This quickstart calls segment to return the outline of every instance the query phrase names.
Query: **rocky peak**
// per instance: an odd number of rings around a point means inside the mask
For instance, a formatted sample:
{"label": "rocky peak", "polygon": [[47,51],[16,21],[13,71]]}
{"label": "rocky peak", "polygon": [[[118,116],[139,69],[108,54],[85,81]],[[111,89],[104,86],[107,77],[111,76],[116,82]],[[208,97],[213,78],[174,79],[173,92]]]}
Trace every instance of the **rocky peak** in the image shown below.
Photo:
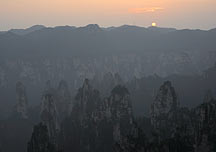
{"label": "rocky peak", "polygon": [[86,27],[83,28],[87,28],[85,29],[91,32],[101,31],[101,29],[98,24],[91,24],[87,25]]}
{"label": "rocky peak", "polygon": [[85,78],[82,88],[79,89],[77,94],[75,98],[75,101],[74,106],[72,111],[73,115],[75,115],[79,116],[81,120],[86,119],[88,119],[96,109],[100,100],[100,96],[99,91],[96,90],[92,88],[93,87],[89,84],[89,80]]}
{"label": "rocky peak", "polygon": [[195,148],[197,152],[210,151],[213,149],[215,144],[215,140],[214,139],[216,138],[215,134],[216,130],[215,127],[216,129],[216,101],[212,96],[210,92],[208,91],[204,99],[204,103],[199,106],[195,109],[195,111],[197,118],[198,121],[196,133],[196,146]]}
{"label": "rocky peak", "polygon": [[85,79],[82,87],[83,91],[83,93],[85,93],[93,89],[91,88],[93,87],[91,87],[88,79]]}
{"label": "rocky peak", "polygon": [[47,93],[42,96],[41,109],[40,117],[43,124],[47,126],[48,130],[48,133],[51,138],[55,138],[57,133],[59,130],[60,129],[59,126],[58,114],[54,98],[55,97],[51,94]]}
{"label": "rocky peak", "polygon": [[53,144],[50,140],[50,138],[48,132],[47,126],[41,123],[35,126],[34,127],[32,135],[30,141],[28,143],[27,152],[57,152],[55,148],[55,144],[54,146]]}
{"label": "rocky peak", "polygon": [[111,95],[109,100],[110,100],[111,107],[114,111],[118,111],[122,114],[126,112],[127,113],[131,115],[132,115],[132,103],[131,103],[129,91],[123,86],[119,85],[117,86],[111,91]]}
{"label": "rocky peak", "polygon": [[216,120],[216,100],[212,97],[210,92],[208,92],[205,97],[204,99],[204,103],[197,107],[196,109],[196,113],[199,118],[200,122],[200,127],[209,126],[210,124],[208,123],[212,123],[212,120]]}
{"label": "rocky peak", "polygon": [[89,80],[87,79],[85,79],[83,84],[81,88],[79,89],[77,94],[75,98],[75,99],[80,102],[78,103],[84,106],[85,106],[86,103],[88,99],[88,96],[91,95],[92,91],[93,93],[93,89],[89,83]]}
{"label": "rocky peak", "polygon": [[[64,147],[70,146],[74,148],[71,149],[79,149],[81,151],[112,151],[112,147],[114,143],[122,141],[124,137],[125,137],[131,133],[134,127],[134,124],[132,110],[132,106],[129,92],[124,86],[120,85],[116,86],[111,92],[111,95],[103,100],[100,99],[99,91],[92,88],[87,79],[85,79],[83,86],[79,90],[76,96],[75,101],[71,115],[71,125],[66,122],[70,127],[63,125],[62,131],[65,131],[64,136],[65,134],[68,145]],[[80,142],[76,144],[72,143],[75,139]]]}
{"label": "rocky peak", "polygon": [[[129,91],[128,92],[127,88],[121,85],[117,85],[111,92],[110,101],[112,106],[115,106],[111,108],[119,110],[121,109],[122,110],[130,110],[128,109],[132,110],[132,103],[131,103]],[[131,111],[130,113],[132,114]]]}
{"label": "rocky peak", "polygon": [[132,123],[133,121],[132,105],[129,92],[125,87],[121,85],[118,85],[112,89],[111,94],[108,98],[104,98],[103,102],[100,103],[101,108],[104,114],[104,118],[108,119],[108,120],[116,122],[120,122],[122,118],[128,119],[128,123]]}
{"label": "rocky peak", "polygon": [[24,85],[20,82],[17,82],[16,85],[16,97],[17,101],[16,108],[16,112],[21,115],[21,117],[25,119],[28,118],[27,112],[28,108],[28,102],[26,94],[26,89]]}
{"label": "rocky peak", "polygon": [[83,32],[90,33],[99,32],[103,30],[98,26],[100,25],[94,24],[91,24],[87,25],[88,26],[78,28],[78,30],[79,30]]}
{"label": "rocky peak", "polygon": [[66,150],[68,146],[75,150],[76,151],[95,151],[95,149],[99,141],[96,142],[98,135],[99,130],[98,132],[99,115],[98,106],[101,100],[100,99],[99,91],[93,89],[91,85],[90,84],[88,79],[85,79],[83,84],[81,88],[79,89],[77,94],[75,97],[75,99],[71,114],[68,120],[63,121],[63,123],[61,133],[63,140],[67,140],[63,143],[67,145]]}
{"label": "rocky peak", "polygon": [[152,125],[157,126],[157,121],[162,117],[172,111],[175,111],[177,109],[178,105],[177,96],[175,90],[172,86],[171,82],[170,81],[166,81],[160,88],[156,96],[154,101],[151,106],[151,121]]}
{"label": "rocky peak", "polygon": [[120,85],[118,85],[111,91],[111,95],[109,99],[110,104],[111,106],[111,110],[113,125],[113,138],[115,142],[119,142],[125,136],[130,134],[132,129],[134,125],[133,122],[134,122],[133,118],[132,107],[132,103],[131,103],[129,91],[124,86]]}

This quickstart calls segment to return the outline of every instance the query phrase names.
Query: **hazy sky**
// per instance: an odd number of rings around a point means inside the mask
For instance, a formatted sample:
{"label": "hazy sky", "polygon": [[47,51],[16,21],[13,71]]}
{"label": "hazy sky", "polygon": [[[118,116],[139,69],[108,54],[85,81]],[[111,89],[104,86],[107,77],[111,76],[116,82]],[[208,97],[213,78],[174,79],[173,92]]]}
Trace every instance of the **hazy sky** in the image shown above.
{"label": "hazy sky", "polygon": [[95,23],[99,24],[101,26],[117,26],[125,24],[144,26],[150,26],[152,22],[156,22],[158,26],[164,27],[189,28],[198,29],[196,28],[207,29],[216,28],[216,0],[0,0],[0,30],[5,30],[13,28],[25,28],[36,24],[40,24],[48,26],[67,25],[84,26],[88,24]]}

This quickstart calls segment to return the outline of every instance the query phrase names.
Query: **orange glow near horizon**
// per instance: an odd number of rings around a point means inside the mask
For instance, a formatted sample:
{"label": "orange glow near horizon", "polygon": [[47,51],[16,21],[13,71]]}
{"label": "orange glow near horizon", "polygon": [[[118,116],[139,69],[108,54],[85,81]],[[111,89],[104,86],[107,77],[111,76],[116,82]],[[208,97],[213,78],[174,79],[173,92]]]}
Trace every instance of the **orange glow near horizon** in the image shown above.
{"label": "orange glow near horizon", "polygon": [[216,27],[216,23],[213,18],[216,13],[216,0],[0,0],[0,18],[1,22],[0,29],[19,28],[25,27],[36,24],[43,24],[49,26],[64,25],[68,24],[69,25],[82,26],[91,23],[96,23],[102,26],[116,26],[126,24],[134,24],[144,26],[148,26],[152,20],[157,21],[160,25],[169,27],[190,28],[205,28]]}

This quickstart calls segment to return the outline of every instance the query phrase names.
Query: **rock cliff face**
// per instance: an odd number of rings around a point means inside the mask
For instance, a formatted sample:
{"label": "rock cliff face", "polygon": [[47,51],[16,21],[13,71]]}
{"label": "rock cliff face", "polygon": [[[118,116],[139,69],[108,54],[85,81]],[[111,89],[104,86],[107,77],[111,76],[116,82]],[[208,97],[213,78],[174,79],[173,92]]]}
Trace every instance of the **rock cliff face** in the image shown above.
{"label": "rock cliff face", "polygon": [[133,126],[134,121],[133,117],[132,108],[132,104],[130,98],[130,96],[128,90],[124,87],[120,85],[118,85],[112,90],[111,95],[109,99],[109,103],[111,106],[111,118],[113,122],[114,126],[114,133],[113,131],[114,141],[116,142],[120,142],[118,141],[122,139],[120,138],[130,134]]}
{"label": "rock cliff face", "polygon": [[66,82],[62,80],[59,84],[58,88],[56,89],[52,86],[50,81],[47,81],[44,93],[43,92],[40,108],[40,119],[41,123],[35,126],[32,135],[32,137],[28,145],[28,152],[60,152],[58,147],[59,143],[58,138],[59,138],[60,126],[61,121],[63,121],[68,115],[69,105],[71,101],[71,98],[69,90]]}
{"label": "rock cliff face", "polygon": [[[78,57],[68,58],[67,56],[55,58],[53,57],[46,58],[40,57],[34,60],[21,59],[17,60],[12,59],[8,58],[2,60],[0,67],[0,87],[7,87],[11,85],[10,82],[14,80],[14,75],[17,75],[15,81],[26,79],[30,84],[38,85],[48,80],[57,81],[64,79],[71,82],[75,88],[79,87],[81,84],[83,79],[86,78],[92,79],[96,75],[100,73],[104,75],[109,72],[114,73],[119,73],[122,77],[123,80],[127,81],[134,77],[140,78],[145,75],[151,75],[155,73],[161,76],[166,76],[172,74],[176,74],[183,73],[187,75],[198,73],[203,70],[204,70],[213,64],[213,59],[209,59],[210,54],[211,52],[206,53],[205,56],[197,57],[194,58],[188,53],[177,51],[179,52],[144,52],[143,54],[139,55],[132,53],[128,54],[126,53],[118,55],[103,56],[99,55],[92,57],[84,58],[86,57]],[[206,61],[204,63],[200,63],[200,60]],[[212,58],[216,56],[214,52]],[[204,57],[207,60],[203,60]]]}
{"label": "rock cliff face", "polygon": [[91,87],[89,80],[85,79],[83,86],[79,90],[76,96],[74,105],[71,114],[70,120],[64,121],[62,131],[62,139],[64,139],[63,146],[66,152],[71,150],[69,149],[75,149],[75,151],[81,151],[92,152],[103,151],[107,152],[112,150],[113,145],[117,142],[119,143],[128,135],[132,133],[134,124],[133,116],[132,111],[132,107],[128,90],[124,87],[120,85],[115,87],[112,91],[110,97],[101,99],[99,92]]}
{"label": "rock cliff face", "polygon": [[28,143],[27,152],[57,152],[56,147],[55,149],[55,145],[53,145],[53,144],[50,140],[48,132],[47,126],[42,124],[41,122],[40,124],[39,124],[35,126],[34,125],[34,129],[32,134],[31,139]]}
{"label": "rock cliff face", "polygon": [[171,84],[171,82],[167,81],[160,87],[160,88],[153,103],[151,107],[151,122],[155,129],[156,128],[160,128],[164,120],[170,112],[174,112],[177,110],[178,106],[177,96],[175,91]]}
{"label": "rock cliff face", "polygon": [[[172,82],[166,81],[160,88],[153,103],[152,102],[151,113],[151,125],[153,126],[153,130],[152,130],[155,134],[157,138],[155,138],[159,143],[164,142],[167,140],[181,140],[181,142],[187,143],[193,143],[193,137],[195,133],[194,125],[196,124],[196,120],[193,112],[191,111],[187,108],[180,107],[178,102],[177,95],[174,88],[171,83]],[[172,147],[171,150],[176,150],[175,147]],[[167,144],[169,145],[164,145],[169,147],[171,145]],[[191,147],[192,144],[188,146]],[[177,148],[178,150],[178,145]]]}
{"label": "rock cliff face", "polygon": [[195,108],[190,110],[186,108],[179,107],[177,101],[176,94],[170,82],[165,82],[160,88],[155,101],[152,106],[153,117],[151,117],[151,123],[154,127],[152,128],[153,134],[149,138],[145,138],[145,134],[140,133],[138,128],[138,133],[136,137],[129,136],[124,140],[122,144],[118,144],[114,147],[116,152],[124,151],[128,152],[132,152],[135,150],[139,152],[159,152],[157,151],[166,152],[171,152],[175,151],[180,152],[212,152],[216,150],[216,101],[213,97],[210,92],[208,92],[202,104]]}
{"label": "rock cliff face", "polygon": [[196,108],[195,111],[197,118],[197,122],[196,135],[195,139],[196,143],[195,151],[198,152],[208,152],[215,151],[216,149],[216,139],[215,141],[216,135],[216,100],[208,93],[205,98],[204,103]]}
{"label": "rock cliff face", "polygon": [[85,119],[92,119],[98,107],[98,105],[101,99],[100,100],[100,96],[99,91],[96,90],[92,88],[93,87],[89,84],[89,80],[87,79],[85,79],[83,86],[79,89],[77,94],[75,98],[75,101],[73,109],[71,115],[77,117],[81,123],[85,121]]}
{"label": "rock cliff face", "polygon": [[55,100],[53,95],[48,93],[45,93],[42,98],[41,106],[41,110],[40,114],[41,122],[45,125],[47,126],[48,132],[49,137],[55,139],[60,128],[59,123],[58,113],[57,110]]}
{"label": "rock cliff face", "polygon": [[77,95],[75,96],[75,100],[70,117],[64,121],[63,121],[60,141],[62,141],[62,147],[63,145],[65,151],[68,152],[72,149],[75,151],[97,151],[98,146],[97,142],[98,142],[97,138],[98,132],[97,127],[99,117],[98,112],[99,102],[101,101],[100,96],[98,91],[92,88],[90,84],[88,79],[85,79],[83,85],[78,91]]}
{"label": "rock cliff face", "polygon": [[[19,58],[19,60],[9,59],[11,58],[5,58],[1,60],[0,69],[0,89],[9,94],[12,88],[17,81],[23,81],[28,88],[28,95],[33,94],[37,97],[29,98],[33,104],[37,103],[39,99],[37,98],[40,93],[45,81],[50,80],[53,82],[58,82],[63,79],[67,81],[70,87],[74,94],[77,89],[82,85],[84,77],[85,78],[93,79],[96,75],[101,75],[101,80],[103,80],[103,75],[110,72],[113,74],[118,73],[125,82],[129,81],[135,77],[139,78],[151,75],[155,73],[161,76],[166,76],[172,74],[190,75],[195,73],[199,73],[209,67],[213,64],[208,57],[214,59],[215,55],[206,55],[203,60],[203,57],[196,59],[196,61],[191,61],[193,59],[188,59],[187,55],[181,55],[182,53],[164,53],[154,54],[154,52],[149,53],[145,52],[144,55],[130,54],[115,55],[105,56],[85,57],[45,57],[33,57],[29,59],[23,58]],[[3,106],[0,109],[1,117],[8,114],[10,103],[14,97],[9,98],[6,94],[0,94],[0,98],[5,98]],[[107,96],[111,90],[116,84],[110,88],[109,85],[113,83],[109,82],[104,84],[105,87],[94,87],[100,91],[102,96]],[[212,78],[211,82],[215,81],[213,77],[208,74],[205,76],[208,78]],[[149,110],[145,109],[145,116],[148,111]],[[187,100],[183,102],[189,103]],[[205,63],[198,63],[202,61]],[[193,102],[196,103],[194,99]]]}
{"label": "rock cliff face", "polygon": [[16,96],[17,102],[16,107],[16,111],[22,118],[27,119],[28,117],[28,102],[26,93],[26,89],[24,85],[20,82],[17,82],[16,87]]}
{"label": "rock cliff face", "polygon": [[182,152],[186,151],[191,152],[193,151],[194,137],[195,132],[191,121],[193,116],[191,111],[188,109],[179,107],[176,93],[174,89],[171,84],[171,82],[167,81],[161,86],[156,96],[155,100],[152,104],[151,113],[151,125],[153,126],[149,132],[152,132],[147,137],[143,132],[143,130],[136,126],[136,134],[128,136],[119,144],[115,145],[115,151],[118,152],[122,151],[127,152],[131,152],[135,151],[140,152],[159,152],[157,151],[166,152],[171,152],[175,151]]}

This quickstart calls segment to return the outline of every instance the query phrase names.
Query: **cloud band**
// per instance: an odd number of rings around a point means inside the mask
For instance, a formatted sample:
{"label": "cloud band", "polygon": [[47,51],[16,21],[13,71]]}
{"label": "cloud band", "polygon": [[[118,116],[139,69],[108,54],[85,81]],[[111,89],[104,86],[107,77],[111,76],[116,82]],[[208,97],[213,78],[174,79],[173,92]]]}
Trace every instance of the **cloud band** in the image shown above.
{"label": "cloud band", "polygon": [[161,7],[150,7],[148,8],[132,8],[128,10],[129,13],[136,14],[149,13],[163,10],[165,9]]}

